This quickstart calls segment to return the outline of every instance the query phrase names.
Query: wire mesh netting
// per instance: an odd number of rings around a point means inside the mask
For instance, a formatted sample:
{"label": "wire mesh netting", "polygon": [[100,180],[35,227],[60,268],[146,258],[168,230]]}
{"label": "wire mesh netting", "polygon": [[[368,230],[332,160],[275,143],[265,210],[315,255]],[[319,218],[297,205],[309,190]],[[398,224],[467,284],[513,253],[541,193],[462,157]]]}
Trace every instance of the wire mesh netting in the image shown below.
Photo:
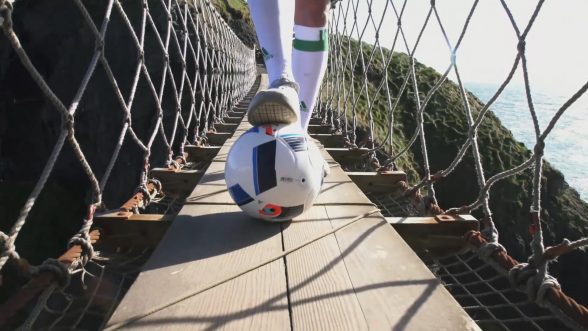
{"label": "wire mesh netting", "polygon": [[[210,134],[248,92],[255,81],[256,71],[254,51],[244,45],[208,0],[111,1],[97,2],[70,1],[60,2],[42,1],[34,2],[1,0],[0,5],[0,22],[4,39],[0,40],[6,46],[15,71],[21,70],[32,96],[39,99],[40,119],[54,129],[48,137],[46,159],[37,162],[42,167],[17,218],[11,222],[9,231],[1,232],[0,269],[11,261],[20,261],[15,243],[47,183],[64,179],[73,181],[82,194],[87,191],[85,203],[88,211],[80,230],[69,243],[70,251],[81,246],[81,257],[72,263],[58,264],[48,261],[35,270],[36,275],[55,271],[55,279],[42,294],[37,305],[24,310],[28,316],[23,327],[66,329],[95,329],[110,313],[150,253],[150,249],[118,251],[106,247],[99,256],[93,247],[90,233],[94,212],[106,208],[106,203],[120,205],[134,192],[143,192],[145,212],[176,214],[182,202],[174,195],[161,196],[161,187],[149,176],[152,168],[174,166],[183,158],[185,145],[206,145]],[[46,35],[52,47],[39,48],[37,34]],[[63,290],[56,284],[67,279],[71,282]],[[199,169],[207,164],[189,164],[186,169]],[[66,276],[60,271],[63,265],[72,276]],[[18,289],[5,289],[10,293]]]}
{"label": "wire mesh netting", "polygon": [[30,314],[25,324],[29,324],[32,329],[71,330],[94,330],[101,329],[106,323],[108,319],[139,273],[143,265],[151,254],[152,249],[144,248],[128,248],[123,250],[101,251],[101,259],[90,261],[85,267],[85,274],[78,272],[73,274],[69,285],[63,289],[53,286],[44,292],[37,302],[32,302],[28,310]]}
{"label": "wire mesh netting", "polygon": [[512,288],[508,278],[500,273],[492,266],[480,259],[476,252],[469,250],[463,253],[441,258],[436,258],[425,254],[421,256],[423,260],[451,294],[483,330],[574,330],[561,321],[561,316],[556,315],[548,309],[540,307],[534,303],[529,301],[527,294]]}

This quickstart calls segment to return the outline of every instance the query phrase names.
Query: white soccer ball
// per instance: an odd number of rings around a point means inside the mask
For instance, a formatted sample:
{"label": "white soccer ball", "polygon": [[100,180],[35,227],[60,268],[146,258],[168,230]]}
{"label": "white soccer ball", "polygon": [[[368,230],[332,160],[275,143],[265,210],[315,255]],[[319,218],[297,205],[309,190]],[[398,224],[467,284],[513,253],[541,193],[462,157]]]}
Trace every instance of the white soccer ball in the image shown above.
{"label": "white soccer ball", "polygon": [[324,175],[324,160],[315,144],[310,141],[305,131],[297,124],[290,125],[267,125],[255,127],[242,134],[233,145],[229,151],[225,167],[225,178],[229,192],[237,205],[246,213],[252,217],[270,221],[283,221],[290,220],[310,208],[320,191]]}

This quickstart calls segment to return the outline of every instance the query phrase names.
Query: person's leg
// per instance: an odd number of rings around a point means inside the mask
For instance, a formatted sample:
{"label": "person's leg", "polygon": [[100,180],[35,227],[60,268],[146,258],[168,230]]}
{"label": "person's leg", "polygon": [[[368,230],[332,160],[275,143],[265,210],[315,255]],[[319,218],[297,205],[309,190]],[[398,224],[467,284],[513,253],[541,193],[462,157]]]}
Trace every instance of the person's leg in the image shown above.
{"label": "person's leg", "polygon": [[296,0],[296,6],[294,20],[294,38],[292,57],[292,65],[294,77],[300,88],[299,92],[300,106],[300,123],[303,129],[307,129],[313,109],[315,105],[321,83],[327,66],[328,48],[328,14],[331,0]]}
{"label": "person's leg", "polygon": [[248,4],[268,73],[268,77],[270,83],[283,77],[293,79],[291,63],[292,41],[292,35],[294,20],[294,2],[291,0],[249,0]]}
{"label": "person's leg", "polygon": [[292,39],[294,19],[294,0],[249,0],[248,3],[258,39],[267,69],[270,86],[268,90],[262,91],[256,95],[250,104],[248,115],[249,122],[254,125],[292,123],[298,120],[299,107],[298,86],[295,82],[292,72],[291,58],[292,54]]}

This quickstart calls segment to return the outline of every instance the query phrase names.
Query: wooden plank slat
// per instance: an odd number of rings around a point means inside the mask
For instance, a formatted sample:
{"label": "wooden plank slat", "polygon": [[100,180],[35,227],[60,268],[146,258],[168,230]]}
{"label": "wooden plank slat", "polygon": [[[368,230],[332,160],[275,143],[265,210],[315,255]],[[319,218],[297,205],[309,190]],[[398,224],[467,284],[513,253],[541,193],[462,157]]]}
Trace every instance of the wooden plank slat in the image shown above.
{"label": "wooden plank slat", "polygon": [[208,132],[206,135],[209,144],[213,146],[222,146],[232,135],[232,133],[218,132]]}
{"label": "wooden plank slat", "polygon": [[329,125],[318,125],[310,124],[308,127],[308,133],[311,134],[331,134],[331,130],[333,130],[333,128]]}
{"label": "wooden plank slat", "polygon": [[444,215],[433,217],[386,217],[386,221],[391,224],[413,250],[418,251],[428,250],[432,253],[445,255],[463,248],[466,242],[463,236],[469,231],[479,229],[479,221],[470,215],[458,215],[454,216]]}
{"label": "wooden plank slat", "polygon": [[311,134],[310,136],[315,139],[317,139],[320,143],[326,147],[339,147],[344,146],[344,142],[343,135],[339,134]]}
{"label": "wooden plank slat", "polygon": [[[113,325],[196,291],[258,263],[282,251],[281,228],[279,224],[272,224],[249,219],[236,205],[186,204],[182,210],[107,324]],[[218,329],[283,330],[290,329],[285,269],[283,260],[277,260],[253,271],[142,319],[128,327],[150,330],[205,329]],[[225,166],[223,162],[214,161],[200,181],[202,185],[213,185],[217,178],[217,171]],[[267,77],[262,77],[261,88],[267,84]]]}
{"label": "wooden plank slat", "polygon": [[360,191],[353,182],[339,166],[330,167],[330,174],[325,179],[322,186],[320,194],[314,204],[325,205],[338,205],[343,206],[349,204],[366,204],[373,205],[361,190]]}
{"label": "wooden plank slat", "polygon": [[[366,330],[367,326],[360,306],[345,267],[341,259],[339,248],[334,235],[330,235],[285,257],[287,267],[293,330]],[[283,235],[284,249],[290,249],[305,242],[319,234],[331,230],[331,225],[324,206],[313,206],[309,211],[284,226]]]}
{"label": "wooden plank slat", "polygon": [[242,117],[234,117],[228,116],[223,119],[226,123],[233,123],[238,124],[242,121]]}
{"label": "wooden plank slat", "polygon": [[164,235],[171,224],[171,220],[160,214],[133,214],[127,217],[121,217],[117,212],[99,215],[94,217],[94,225],[102,230],[103,236],[100,245],[106,247],[117,248],[115,247],[126,248],[128,247],[139,248],[147,247],[152,248],[156,246]]}
{"label": "wooden plank slat", "polygon": [[[379,213],[359,221],[337,232],[336,237],[350,278],[370,329],[382,330],[479,330],[479,328],[443,286],[395,231],[388,224]],[[326,206],[327,213],[334,227],[343,224],[358,215],[366,212],[374,207],[364,206],[347,206],[343,208],[335,206]]]}
{"label": "wooden plank slat", "polygon": [[162,184],[162,188],[165,193],[168,194],[184,195],[192,191],[204,173],[204,171],[198,170],[186,170],[176,171],[165,168],[155,168],[150,171],[151,177],[160,180]]}
{"label": "wooden plank slat", "polygon": [[220,146],[203,146],[187,145],[183,147],[185,151],[188,155],[188,162],[211,161],[218,153],[221,148]]}
{"label": "wooden plank slat", "polygon": [[237,128],[238,124],[239,123],[217,123],[213,125],[218,132],[227,132],[232,133]]}
{"label": "wooden plank slat", "polygon": [[368,158],[369,150],[365,148],[352,149],[346,148],[326,148],[326,150],[333,158],[335,160],[340,163],[346,164],[360,161],[364,161]]}
{"label": "wooden plank slat", "polygon": [[[253,220],[243,214],[237,206],[231,205],[216,206],[186,205],[182,210],[109,321],[110,326],[174,300],[264,260],[283,250],[279,224],[269,224]],[[130,325],[129,328],[174,330],[188,328],[192,330],[205,329],[250,329],[281,330],[289,328],[289,320],[285,273],[283,261],[278,260],[238,278],[158,312]]]}
{"label": "wooden plank slat", "polygon": [[362,191],[367,192],[390,193],[397,192],[398,194],[402,194],[401,188],[399,184],[400,181],[407,181],[406,173],[401,171],[394,171],[385,173],[369,172],[348,172],[346,173],[350,178]]}

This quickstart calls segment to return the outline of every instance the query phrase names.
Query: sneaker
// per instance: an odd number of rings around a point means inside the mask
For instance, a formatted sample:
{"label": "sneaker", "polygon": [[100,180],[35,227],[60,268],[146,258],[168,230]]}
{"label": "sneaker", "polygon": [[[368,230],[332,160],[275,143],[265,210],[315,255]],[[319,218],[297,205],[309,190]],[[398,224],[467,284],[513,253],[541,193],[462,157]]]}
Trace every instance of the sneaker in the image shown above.
{"label": "sneaker", "polygon": [[299,100],[298,93],[299,87],[297,83],[286,78],[281,78],[273,82],[268,89],[257,93],[251,102],[248,111],[248,120],[254,126],[269,124],[290,124],[298,121],[299,105]]}

